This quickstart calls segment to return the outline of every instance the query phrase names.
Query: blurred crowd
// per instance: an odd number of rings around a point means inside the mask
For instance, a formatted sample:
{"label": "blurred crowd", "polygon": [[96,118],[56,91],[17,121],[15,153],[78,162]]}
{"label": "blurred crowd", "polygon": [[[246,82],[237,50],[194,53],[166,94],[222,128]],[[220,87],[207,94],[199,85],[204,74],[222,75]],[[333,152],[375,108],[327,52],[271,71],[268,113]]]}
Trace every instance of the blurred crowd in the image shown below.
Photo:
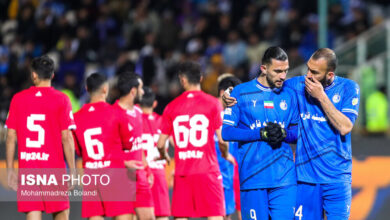
{"label": "blurred crowd", "polygon": [[[83,81],[87,75],[93,72],[105,73],[110,79],[122,71],[134,71],[143,76],[145,85],[151,86],[157,94],[159,105],[157,112],[161,112],[166,103],[179,94],[180,90],[176,75],[176,65],[183,60],[191,60],[201,63],[204,73],[203,90],[215,95],[217,77],[222,73],[231,72],[245,82],[258,74],[261,57],[266,48],[272,45],[279,45],[288,52],[291,68],[304,62],[317,48],[317,32],[318,26],[317,1],[297,0],[107,0],[11,0],[0,2],[0,121],[5,122],[10,100],[13,94],[30,86],[29,75],[29,64],[32,58],[47,53],[54,59],[57,65],[54,86],[66,92],[71,98],[75,112],[87,99],[83,86]],[[390,3],[386,0],[328,0],[328,47],[334,48],[384,20],[390,13]]]}

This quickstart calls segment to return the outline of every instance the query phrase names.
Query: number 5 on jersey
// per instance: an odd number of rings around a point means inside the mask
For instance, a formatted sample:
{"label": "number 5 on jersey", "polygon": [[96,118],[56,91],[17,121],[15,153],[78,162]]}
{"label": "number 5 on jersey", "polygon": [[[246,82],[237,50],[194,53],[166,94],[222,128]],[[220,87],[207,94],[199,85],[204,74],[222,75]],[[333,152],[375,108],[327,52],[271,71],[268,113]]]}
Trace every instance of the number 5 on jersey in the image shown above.
{"label": "number 5 on jersey", "polygon": [[[189,115],[181,115],[176,117],[173,122],[173,126],[175,139],[178,147],[181,148],[186,148],[189,143],[195,147],[200,147],[204,146],[207,142],[208,138],[208,132],[209,120],[204,115],[200,114],[195,114],[190,119]],[[183,124],[190,122],[189,123],[189,128]]]}

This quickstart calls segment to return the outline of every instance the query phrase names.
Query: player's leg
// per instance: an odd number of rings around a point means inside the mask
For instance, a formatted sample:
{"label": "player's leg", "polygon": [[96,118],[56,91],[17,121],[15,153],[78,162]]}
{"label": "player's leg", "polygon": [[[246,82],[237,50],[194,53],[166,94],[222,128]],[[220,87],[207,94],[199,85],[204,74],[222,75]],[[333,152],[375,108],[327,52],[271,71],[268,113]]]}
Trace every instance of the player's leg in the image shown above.
{"label": "player's leg", "polygon": [[258,220],[269,219],[268,197],[266,189],[255,189],[253,190],[241,190],[241,205],[242,219],[245,220]]}
{"label": "player's leg", "polygon": [[169,217],[156,217],[156,220],[169,220]]}
{"label": "player's leg", "polygon": [[209,220],[222,220],[225,218],[222,216],[210,216],[206,218]]}
{"label": "player's leg", "polygon": [[31,212],[27,212],[26,215],[26,220],[41,220],[42,218],[42,212],[40,211],[29,211]]}
{"label": "player's leg", "polygon": [[301,182],[298,182],[297,187],[297,193],[295,211],[295,220],[319,220],[323,219],[323,211],[322,204],[323,204],[321,192],[321,188],[319,184],[313,184]]}
{"label": "player's leg", "polygon": [[136,207],[135,210],[137,217],[138,220],[153,220],[155,219],[154,212],[154,208],[148,207]]}
{"label": "player's leg", "polygon": [[224,200],[224,194],[222,184],[222,177],[220,172],[213,172],[209,173],[192,175],[194,176],[193,182],[191,184],[193,188],[194,192],[193,198],[194,200],[194,207],[195,211],[193,217],[207,217],[213,219],[222,219],[226,214]]}
{"label": "player's leg", "polygon": [[55,212],[51,215],[53,215],[53,220],[68,220],[69,218],[69,209],[67,209],[62,211],[56,212]]}
{"label": "player's leg", "polygon": [[322,189],[323,193],[323,201],[324,205],[325,213],[327,217],[327,220],[347,220],[350,214],[351,200],[352,194],[351,183],[335,183],[331,184],[321,184]]}
{"label": "player's leg", "polygon": [[119,215],[112,218],[114,220],[131,220],[132,218],[131,219],[131,214],[121,214],[123,215]]}
{"label": "player's leg", "polygon": [[104,217],[102,216],[91,216],[93,217],[89,217],[88,220],[104,220]]}
{"label": "player's leg", "polygon": [[290,219],[290,220],[294,219],[296,200],[297,186],[295,185],[288,185],[290,186],[286,186],[274,188],[268,190],[269,211],[270,213],[271,219],[276,220],[286,220]]}

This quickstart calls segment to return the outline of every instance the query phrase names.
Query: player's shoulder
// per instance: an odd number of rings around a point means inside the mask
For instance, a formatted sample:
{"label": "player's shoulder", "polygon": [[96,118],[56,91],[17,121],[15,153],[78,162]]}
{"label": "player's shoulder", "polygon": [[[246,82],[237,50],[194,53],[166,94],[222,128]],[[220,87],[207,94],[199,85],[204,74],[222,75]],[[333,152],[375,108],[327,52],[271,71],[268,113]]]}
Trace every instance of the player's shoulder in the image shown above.
{"label": "player's shoulder", "polygon": [[342,87],[357,88],[359,87],[358,83],[357,83],[354,81],[350,79],[342,77],[337,76],[337,79],[340,83],[341,84],[344,86]]}
{"label": "player's shoulder", "polygon": [[232,94],[237,95],[239,95],[243,93],[250,92],[256,90],[257,90],[255,86],[256,84],[256,79],[254,79],[247,82],[242,83],[234,87]]}
{"label": "player's shoulder", "polygon": [[134,110],[135,110],[137,114],[142,114],[142,110],[139,106],[135,105],[134,106]]}
{"label": "player's shoulder", "polygon": [[302,84],[303,86],[302,82],[303,83],[305,79],[305,76],[301,75],[303,76],[296,76],[289,79],[284,82],[284,87],[288,87],[293,89],[297,89],[298,87],[298,85]]}

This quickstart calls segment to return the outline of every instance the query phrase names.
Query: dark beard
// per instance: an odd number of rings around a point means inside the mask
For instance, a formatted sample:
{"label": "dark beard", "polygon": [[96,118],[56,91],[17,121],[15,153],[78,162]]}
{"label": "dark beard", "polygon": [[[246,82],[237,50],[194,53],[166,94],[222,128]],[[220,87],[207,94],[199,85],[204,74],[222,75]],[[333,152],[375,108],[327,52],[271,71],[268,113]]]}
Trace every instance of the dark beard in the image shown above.
{"label": "dark beard", "polygon": [[322,84],[323,88],[325,88],[331,84],[331,79],[327,80],[326,77],[326,75],[322,80],[318,81]]}
{"label": "dark beard", "polygon": [[275,82],[273,82],[268,78],[268,74],[266,77],[266,79],[268,84],[271,89],[275,88],[276,87],[274,83]]}

